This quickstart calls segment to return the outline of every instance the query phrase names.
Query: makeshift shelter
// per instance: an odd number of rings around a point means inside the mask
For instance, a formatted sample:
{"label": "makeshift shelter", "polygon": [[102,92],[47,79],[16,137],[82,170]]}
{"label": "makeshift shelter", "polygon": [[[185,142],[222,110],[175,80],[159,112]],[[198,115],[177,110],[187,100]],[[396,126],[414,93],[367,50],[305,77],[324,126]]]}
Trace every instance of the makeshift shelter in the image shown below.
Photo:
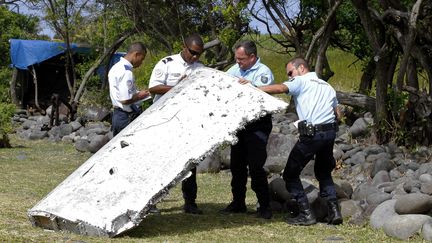
{"label": "makeshift shelter", "polygon": [[[10,54],[13,68],[15,68],[13,78],[10,89],[12,94],[12,98],[14,102],[18,107],[25,108],[40,106],[39,108],[44,109],[50,105],[51,96],[55,93],[64,98],[67,99],[70,95],[66,78],[66,71],[65,58],[66,44],[62,42],[56,42],[40,40],[28,40],[10,39]],[[75,63],[80,63],[83,59],[81,54],[90,54],[90,48],[71,43],[71,49]],[[72,76],[69,80],[73,83]]]}

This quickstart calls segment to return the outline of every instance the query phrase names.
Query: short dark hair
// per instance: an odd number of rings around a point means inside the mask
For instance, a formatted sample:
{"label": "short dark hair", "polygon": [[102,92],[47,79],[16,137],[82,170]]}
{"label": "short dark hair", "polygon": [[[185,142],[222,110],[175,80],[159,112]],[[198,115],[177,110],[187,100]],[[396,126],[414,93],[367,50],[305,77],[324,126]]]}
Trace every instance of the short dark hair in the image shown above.
{"label": "short dark hair", "polygon": [[301,65],[302,65],[308,70],[309,70],[309,66],[305,59],[301,57],[296,57],[292,59],[287,63],[287,64],[291,63],[295,68],[297,68]]}
{"label": "short dark hair", "polygon": [[145,46],[142,42],[133,42],[135,43],[131,43],[128,48],[127,53],[138,52],[146,53],[147,52],[147,48]]}
{"label": "short dark hair", "polygon": [[247,40],[243,40],[239,42],[234,46],[235,50],[239,49],[239,48],[243,47],[244,50],[247,55],[254,54],[256,57],[257,55],[257,49],[256,45],[253,41]]}
{"label": "short dark hair", "polygon": [[188,46],[192,45],[193,44],[197,45],[201,47],[204,47],[204,43],[200,35],[196,33],[193,34],[187,37],[184,41],[185,45]]}

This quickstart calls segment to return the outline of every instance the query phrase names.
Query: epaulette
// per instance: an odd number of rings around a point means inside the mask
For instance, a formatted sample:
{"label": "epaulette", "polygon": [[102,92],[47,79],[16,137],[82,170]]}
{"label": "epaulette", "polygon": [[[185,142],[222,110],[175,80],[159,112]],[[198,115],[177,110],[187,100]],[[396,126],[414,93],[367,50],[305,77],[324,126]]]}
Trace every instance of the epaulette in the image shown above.
{"label": "epaulette", "polygon": [[170,57],[168,57],[164,59],[161,61],[165,64],[168,62],[172,61],[173,59]]}
{"label": "epaulette", "polygon": [[132,67],[128,65],[124,65],[125,70],[132,71]]}

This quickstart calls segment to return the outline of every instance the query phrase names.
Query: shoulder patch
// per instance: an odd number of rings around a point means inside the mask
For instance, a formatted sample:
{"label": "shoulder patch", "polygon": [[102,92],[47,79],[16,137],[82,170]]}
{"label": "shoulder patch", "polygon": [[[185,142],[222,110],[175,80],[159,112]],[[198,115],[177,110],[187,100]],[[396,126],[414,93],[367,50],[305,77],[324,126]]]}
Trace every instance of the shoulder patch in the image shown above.
{"label": "shoulder patch", "polygon": [[269,79],[267,76],[261,76],[261,83],[266,84],[268,83]]}
{"label": "shoulder patch", "polygon": [[170,57],[168,57],[164,59],[161,61],[165,64],[171,61],[172,61],[174,60]]}
{"label": "shoulder patch", "polygon": [[156,69],[155,72],[155,76],[158,78],[162,77],[163,73],[163,70],[159,69]]}
{"label": "shoulder patch", "polygon": [[124,65],[125,70],[132,71],[132,67],[127,65]]}

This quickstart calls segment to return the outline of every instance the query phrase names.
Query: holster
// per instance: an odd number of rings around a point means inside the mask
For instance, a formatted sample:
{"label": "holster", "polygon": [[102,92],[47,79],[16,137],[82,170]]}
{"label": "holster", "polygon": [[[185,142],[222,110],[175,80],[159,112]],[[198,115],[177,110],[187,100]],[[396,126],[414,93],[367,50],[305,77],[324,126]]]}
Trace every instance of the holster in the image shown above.
{"label": "holster", "polygon": [[298,122],[298,129],[300,136],[302,136],[313,137],[315,134],[315,129],[312,123],[308,122],[305,121],[305,120]]}

